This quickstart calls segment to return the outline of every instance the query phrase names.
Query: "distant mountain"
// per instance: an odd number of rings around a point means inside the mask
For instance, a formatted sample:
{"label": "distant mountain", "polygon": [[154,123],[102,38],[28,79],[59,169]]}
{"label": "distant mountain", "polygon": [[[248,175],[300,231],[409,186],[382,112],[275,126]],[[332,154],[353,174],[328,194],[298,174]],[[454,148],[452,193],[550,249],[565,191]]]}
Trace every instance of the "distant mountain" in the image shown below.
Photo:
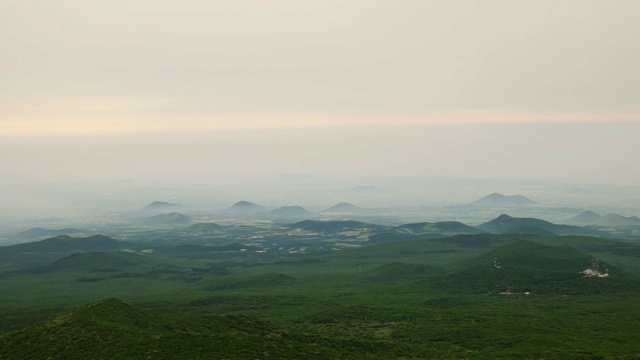
{"label": "distant mountain", "polygon": [[239,201],[232,206],[224,211],[226,213],[241,215],[249,215],[257,213],[263,211],[266,207],[251,202],[245,201]]}
{"label": "distant mountain", "polygon": [[524,206],[528,206],[536,204],[536,202],[522,195],[505,195],[498,193],[493,193],[471,203],[472,205],[487,206],[519,207]]}
{"label": "distant mountain", "polygon": [[344,202],[341,202],[327,209],[321,211],[320,213],[359,213],[366,209],[364,209],[352,204]]}
{"label": "distant mountain", "polygon": [[610,213],[598,219],[590,224],[595,226],[602,227],[617,227],[636,226],[640,226],[640,218],[634,216],[626,217],[618,214]]}
{"label": "distant mountain", "polygon": [[457,271],[439,279],[429,281],[436,287],[458,292],[479,294],[486,293],[508,293],[513,292],[539,294],[545,293],[566,294],[610,293],[636,287],[640,284],[637,278],[619,271],[609,264],[597,262],[603,274],[609,269],[609,278],[587,277],[583,272],[593,266],[593,257],[570,246],[550,246],[522,240],[501,246],[490,252],[469,260]]}
{"label": "distant mountain", "polygon": [[14,237],[21,238],[32,238],[51,237],[61,235],[71,235],[83,233],[83,231],[78,229],[73,228],[59,229],[46,229],[39,227],[35,227],[37,228],[32,228],[14,235]]}
{"label": "distant mountain", "polygon": [[308,220],[304,220],[291,225],[290,228],[325,233],[336,233],[349,230],[373,228],[374,229],[378,229],[383,226],[373,224],[369,224],[357,221],[350,220],[344,221],[326,221]]}
{"label": "distant mountain", "polygon": [[191,220],[186,216],[178,212],[174,212],[169,214],[161,214],[145,219],[144,222],[148,224],[161,225],[175,225],[188,224]]}
{"label": "distant mountain", "polygon": [[146,210],[160,211],[164,212],[168,210],[170,210],[177,209],[182,207],[182,205],[178,203],[172,203],[161,201],[154,201],[142,209],[143,211]]}
{"label": "distant mountain", "polygon": [[283,218],[288,219],[303,218],[308,217],[313,215],[302,207],[298,206],[283,206],[265,213],[265,217],[275,219]]}
{"label": "distant mountain", "polygon": [[27,252],[34,252],[38,253],[55,252],[84,251],[102,251],[111,250],[119,247],[120,243],[116,240],[106,236],[98,235],[82,238],[75,238],[65,235],[58,236],[38,241],[18,244],[2,247],[0,248],[4,252],[20,253]]}
{"label": "distant mountain", "polygon": [[587,225],[592,223],[602,218],[602,216],[592,211],[588,210],[583,212],[576,216],[566,221],[567,224],[576,225]]}
{"label": "distant mountain", "polygon": [[181,211],[184,207],[180,204],[176,203],[172,203],[161,201],[154,201],[143,208],[139,210],[126,214],[127,217],[134,218],[139,218],[150,217],[155,215],[164,214]]}
{"label": "distant mountain", "polygon": [[578,225],[588,225],[594,227],[601,227],[605,228],[608,227],[612,228],[634,226],[640,226],[640,219],[636,216],[624,216],[617,214],[610,213],[604,216],[602,216],[592,211],[586,211],[566,221],[567,224]]}
{"label": "distant mountain", "polygon": [[492,233],[504,233],[519,228],[536,228],[548,231],[555,234],[562,235],[582,235],[607,236],[608,234],[600,231],[576,226],[554,224],[540,219],[532,218],[515,218],[505,214],[503,214],[495,219],[478,226],[478,228]]}

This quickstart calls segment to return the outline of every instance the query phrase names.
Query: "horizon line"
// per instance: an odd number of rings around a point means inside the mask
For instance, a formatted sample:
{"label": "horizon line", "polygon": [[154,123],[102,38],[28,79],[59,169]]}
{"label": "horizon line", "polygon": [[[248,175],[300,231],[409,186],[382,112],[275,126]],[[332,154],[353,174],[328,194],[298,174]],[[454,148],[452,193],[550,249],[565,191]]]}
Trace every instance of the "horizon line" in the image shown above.
{"label": "horizon line", "polygon": [[521,112],[488,109],[482,110],[436,112],[423,115],[407,115],[398,117],[391,115],[374,115],[370,116],[334,114],[328,115],[288,115],[280,117],[268,116],[261,117],[253,116],[229,117],[157,117],[153,119],[134,117],[102,118],[47,119],[0,120],[0,138],[51,137],[97,135],[142,135],[221,131],[282,130],[367,127],[376,127],[380,128],[399,127],[461,125],[526,125],[597,124],[627,124],[640,123],[640,113],[630,112],[589,112]]}

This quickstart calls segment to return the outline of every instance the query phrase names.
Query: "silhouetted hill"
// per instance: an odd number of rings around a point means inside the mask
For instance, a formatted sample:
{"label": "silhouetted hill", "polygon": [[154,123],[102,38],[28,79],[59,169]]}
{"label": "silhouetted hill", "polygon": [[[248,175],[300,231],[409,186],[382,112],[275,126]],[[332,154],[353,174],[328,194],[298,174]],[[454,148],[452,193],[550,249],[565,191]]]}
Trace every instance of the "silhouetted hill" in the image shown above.
{"label": "silhouetted hill", "polygon": [[471,203],[472,205],[487,206],[500,206],[513,207],[528,206],[536,204],[534,201],[522,195],[505,195],[498,193],[493,193]]}
{"label": "silhouetted hill", "polygon": [[62,235],[70,235],[79,234],[84,231],[73,228],[57,229],[45,229],[40,227],[36,227],[24,231],[14,235],[14,237],[21,238],[31,238],[52,237]]}
{"label": "silhouetted hill", "polygon": [[572,218],[567,220],[566,223],[572,225],[588,225],[600,219],[602,216],[592,211],[588,210],[583,212],[576,216]]}
{"label": "silhouetted hill", "polygon": [[357,221],[350,220],[342,221],[326,221],[308,220],[304,220],[291,225],[290,226],[291,228],[324,233],[336,233],[349,230],[370,228],[373,229],[379,229],[383,226],[373,224],[369,224]]}
{"label": "silhouetted hill", "polygon": [[296,219],[305,218],[313,215],[305,209],[299,206],[283,206],[263,214],[265,217],[275,219]]}
{"label": "silhouetted hill", "polygon": [[106,236],[101,235],[97,235],[89,237],[79,238],[75,238],[65,235],[61,235],[55,237],[33,242],[24,243],[1,247],[2,251],[6,253],[16,253],[35,252],[39,253],[52,252],[87,251],[105,251],[115,249],[119,247],[120,243],[116,240]]}
{"label": "silhouetted hill", "polygon": [[349,203],[343,202],[341,202],[327,209],[321,211],[321,213],[358,213],[364,211],[365,209],[359,207]]}
{"label": "silhouetted hill", "polygon": [[602,227],[615,227],[636,226],[640,226],[640,218],[635,216],[627,217],[617,214],[611,213],[601,217],[590,224],[592,225]]}
{"label": "silhouetted hill", "polygon": [[172,203],[161,201],[154,201],[142,209],[144,211],[160,211],[165,212],[168,210],[173,210],[178,209],[182,207],[182,205],[177,203]]}
{"label": "silhouetted hill", "polygon": [[622,272],[603,262],[597,262],[603,274],[607,268],[610,276],[605,278],[587,277],[582,272],[592,266],[593,257],[570,246],[550,246],[524,240],[504,245],[468,261],[457,271],[432,282],[436,287],[456,292],[473,293],[530,292],[534,294],[548,293],[569,294],[605,293],[635,289],[640,283],[634,276]]}
{"label": "silhouetted hill", "polygon": [[480,225],[477,228],[494,233],[504,233],[517,228],[537,228],[551,232],[560,235],[585,235],[606,236],[609,234],[596,230],[575,226],[554,224],[540,219],[532,218],[515,218],[505,214],[503,214],[495,219]]}
{"label": "silhouetted hill", "polygon": [[134,218],[150,217],[155,215],[172,213],[174,212],[181,211],[184,207],[180,204],[176,203],[172,203],[161,201],[154,201],[143,208],[139,210],[126,214],[127,217]]}
{"label": "silhouetted hill", "polygon": [[161,214],[145,219],[143,223],[158,225],[175,225],[188,224],[190,221],[188,217],[180,213],[175,212],[168,214]]}
{"label": "silhouetted hill", "polygon": [[249,215],[257,213],[264,210],[266,207],[251,202],[245,201],[239,201],[232,206],[224,211],[225,213],[241,215]]}

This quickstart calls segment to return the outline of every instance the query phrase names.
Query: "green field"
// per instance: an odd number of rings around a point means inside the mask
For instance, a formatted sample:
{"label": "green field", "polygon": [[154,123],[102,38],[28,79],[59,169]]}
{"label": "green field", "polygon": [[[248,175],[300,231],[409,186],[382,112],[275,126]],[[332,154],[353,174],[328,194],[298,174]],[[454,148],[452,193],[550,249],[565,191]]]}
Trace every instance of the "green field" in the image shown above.
{"label": "green field", "polygon": [[[629,243],[589,237],[569,236],[547,237],[479,234],[433,239],[385,243],[335,251],[298,251],[307,244],[276,246],[267,252],[265,245],[217,247],[202,257],[203,248],[172,247],[150,254],[116,251],[71,254],[47,263],[20,269],[17,263],[0,275],[0,359],[142,358],[161,359],[218,358],[245,359],[263,358],[428,359],[485,359],[508,358],[557,359],[628,359],[640,356],[640,288],[639,247]],[[590,267],[595,256],[601,270],[608,269],[609,278],[586,277],[580,272]]]}

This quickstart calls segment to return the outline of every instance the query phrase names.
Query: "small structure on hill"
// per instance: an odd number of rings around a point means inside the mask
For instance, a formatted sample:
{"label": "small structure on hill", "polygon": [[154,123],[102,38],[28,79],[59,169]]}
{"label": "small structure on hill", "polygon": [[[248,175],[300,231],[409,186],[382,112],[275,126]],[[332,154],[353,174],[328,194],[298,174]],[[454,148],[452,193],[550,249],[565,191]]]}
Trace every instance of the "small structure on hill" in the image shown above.
{"label": "small structure on hill", "polygon": [[605,269],[605,273],[601,273],[599,270],[599,262],[597,258],[593,258],[592,261],[591,267],[580,272],[586,277],[593,277],[604,278],[609,277],[608,269]]}

